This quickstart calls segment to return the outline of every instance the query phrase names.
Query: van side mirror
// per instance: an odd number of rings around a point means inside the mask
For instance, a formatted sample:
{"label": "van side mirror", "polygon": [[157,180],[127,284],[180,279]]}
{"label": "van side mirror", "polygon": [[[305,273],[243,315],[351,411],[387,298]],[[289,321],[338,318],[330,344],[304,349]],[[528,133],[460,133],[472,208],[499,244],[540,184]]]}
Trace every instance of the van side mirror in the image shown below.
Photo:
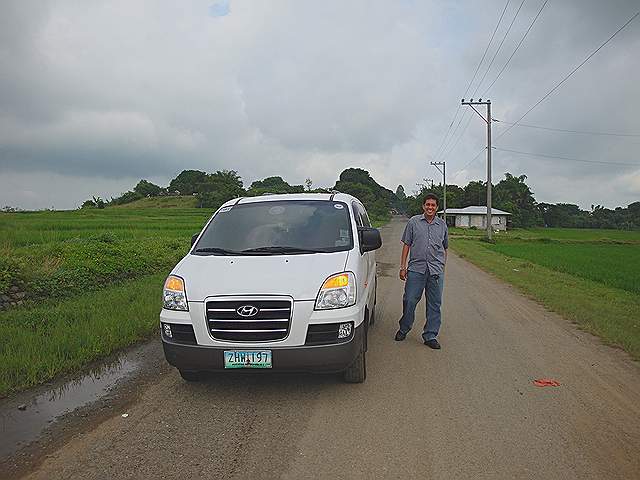
{"label": "van side mirror", "polygon": [[369,227],[358,227],[358,231],[360,247],[361,254],[378,249],[382,246],[382,241],[380,233],[377,229]]}
{"label": "van side mirror", "polygon": [[195,243],[199,235],[199,233],[194,234],[191,238],[191,246],[192,248]]}

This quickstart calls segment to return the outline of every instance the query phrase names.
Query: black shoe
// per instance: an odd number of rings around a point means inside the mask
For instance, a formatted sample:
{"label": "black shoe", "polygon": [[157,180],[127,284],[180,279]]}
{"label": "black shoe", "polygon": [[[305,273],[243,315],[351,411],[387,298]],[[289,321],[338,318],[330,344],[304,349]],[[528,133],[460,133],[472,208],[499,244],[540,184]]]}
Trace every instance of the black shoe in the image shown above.
{"label": "black shoe", "polygon": [[441,349],[441,345],[439,343],[436,339],[431,339],[433,340],[426,340],[425,339],[424,344],[433,349]]}
{"label": "black shoe", "polygon": [[406,336],[406,334],[401,332],[400,330],[396,333],[395,337],[395,341],[401,341],[405,340]]}

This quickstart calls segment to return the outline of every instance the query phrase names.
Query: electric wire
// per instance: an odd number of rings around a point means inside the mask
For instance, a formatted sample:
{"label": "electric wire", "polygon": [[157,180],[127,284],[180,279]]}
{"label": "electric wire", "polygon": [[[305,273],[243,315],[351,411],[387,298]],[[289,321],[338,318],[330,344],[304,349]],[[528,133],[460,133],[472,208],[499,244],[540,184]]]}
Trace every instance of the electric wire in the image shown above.
{"label": "electric wire", "polygon": [[453,177],[457,177],[460,173],[468,168],[480,155],[482,153],[488,149],[484,147],[463,167],[463,168],[456,171],[453,175]]}
{"label": "electric wire", "polygon": [[577,66],[558,83],[541,98],[531,107],[515,122],[511,125],[496,138],[496,140],[503,136],[515,126],[540,104],[562,85],[578,70],[585,64],[599,51],[606,45],[619,33],[631,23],[640,14],[640,10],[631,17],[614,33],[603,43],[591,53]]}
{"label": "electric wire", "polygon": [[[466,89],[463,95],[464,98],[471,87],[484,60],[492,42],[509,4],[511,0],[507,0],[489,41],[480,61],[477,66],[473,76]],[[436,161],[440,154],[447,139],[447,136],[451,129],[456,119],[461,108],[461,105],[458,105],[458,107],[451,122],[439,147],[434,158]],[[455,130],[454,132],[449,139],[451,139],[455,134]],[[461,120],[456,127],[456,131],[459,126]]]}
{"label": "electric wire", "polygon": [[[511,60],[526,38],[528,34],[539,17],[549,0],[545,0],[516,47],[496,77],[482,95],[484,97],[504,71]],[[504,37],[496,53],[497,54],[517,17],[523,5],[525,0],[523,0],[520,5]],[[484,76],[480,83],[478,85],[473,95],[475,97],[478,89],[482,84],[494,60],[496,55],[494,55]],[[458,138],[454,147],[450,149],[447,156],[454,150],[458,143],[462,138],[470,122],[469,121]],[[477,155],[466,165],[468,166],[479,156]],[[455,131],[452,136],[455,135]]]}
{"label": "electric wire", "polygon": [[512,122],[508,122],[500,120],[493,118],[492,120],[495,122],[503,123],[508,125],[512,125],[520,127],[524,127],[559,132],[577,134],[588,135],[603,136],[626,137],[640,137],[640,134],[630,134],[614,132],[606,132],[584,131],[565,129],[561,129],[542,126],[529,124],[525,124],[521,123],[516,125]]}
{"label": "electric wire", "polygon": [[456,148],[470,124],[473,119],[473,115],[471,113],[468,118],[467,122],[464,127],[457,139],[451,147],[442,157],[442,161],[445,161],[451,154]]}
{"label": "electric wire", "polygon": [[502,68],[494,79],[484,92],[482,95],[484,98],[491,88],[497,81],[505,70],[509,63],[524,41],[530,31],[542,12],[549,0],[545,0],[535,17],[533,19],[528,28],[512,53],[505,63]]}
{"label": "electric wire", "polygon": [[555,159],[559,159],[578,162],[594,164],[611,165],[634,166],[640,167],[640,163],[611,162],[605,161],[600,161],[579,159],[575,158],[556,155],[530,152],[526,152],[498,147],[493,147],[495,150],[530,156],[538,157]]}
{"label": "electric wire", "polygon": [[479,90],[491,68],[507,37],[520,11],[526,0],[522,0],[513,18],[502,39],[491,60],[483,76],[477,86],[472,96],[475,97],[478,90]]}
{"label": "electric wire", "polygon": [[[473,92],[472,97],[475,97],[483,82],[490,70],[493,63],[500,52],[500,50],[513,26],[523,5],[526,0],[522,0],[516,12],[500,42],[500,44],[494,53],[489,64],[484,72],[480,81]],[[471,122],[472,114],[464,127],[458,136],[452,147],[445,153],[444,152],[441,158],[442,161],[446,161],[446,160],[456,148],[464,136],[465,133]],[[505,4],[505,10],[510,5],[508,1],[506,6]],[[455,135],[455,131],[451,136],[452,139]],[[504,16],[504,10],[503,13]]]}

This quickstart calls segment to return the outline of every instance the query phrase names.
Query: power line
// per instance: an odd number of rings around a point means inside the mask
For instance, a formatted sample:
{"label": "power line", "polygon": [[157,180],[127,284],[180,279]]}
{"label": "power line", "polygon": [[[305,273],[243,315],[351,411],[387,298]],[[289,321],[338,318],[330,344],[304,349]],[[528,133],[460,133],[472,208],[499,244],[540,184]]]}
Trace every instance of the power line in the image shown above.
{"label": "power line", "polygon": [[457,177],[459,173],[465,170],[480,156],[480,154],[486,151],[486,147],[483,147],[472,159],[472,160],[467,163],[462,169],[460,169],[454,173],[454,177]]}
{"label": "power line", "polygon": [[522,0],[513,18],[502,39],[491,60],[482,78],[479,83],[474,92],[473,97],[475,97],[477,92],[484,81],[492,66],[513,25],[520,11],[526,0]]}
{"label": "power line", "polygon": [[579,159],[574,158],[555,155],[530,152],[525,152],[516,150],[508,149],[497,147],[493,147],[495,150],[531,156],[538,157],[557,159],[580,162],[585,163],[597,164],[610,165],[614,165],[635,166],[640,167],[640,163],[609,162],[603,161],[599,161]]}
{"label": "power line", "polygon": [[538,129],[561,132],[568,133],[590,135],[605,136],[628,137],[640,137],[640,134],[629,134],[609,132],[580,131],[577,130],[561,129],[541,126],[528,124],[516,124],[493,118],[493,121],[506,124],[520,127],[524,127]]}
{"label": "power line", "polygon": [[[480,67],[484,60],[500,24],[503,18],[509,4],[511,0],[507,0],[497,23],[481,59],[477,66],[473,76],[466,89],[463,95],[464,98],[467,94],[476,77]],[[436,152],[434,159],[437,159],[443,149],[447,136],[451,129],[457,117],[461,107],[459,104],[458,107],[441,143]],[[459,126],[462,120],[461,118],[456,127],[456,131]],[[450,140],[455,134],[455,130],[449,139]]]}
{"label": "power line", "polygon": [[[526,38],[528,34],[539,17],[549,0],[545,0],[522,37],[516,47],[507,60],[498,74],[484,92],[482,96],[484,97],[500,77]],[[503,43],[517,16],[525,1],[523,0],[520,5],[503,39]],[[476,160],[482,151],[480,151],[462,170],[466,169],[468,166]],[[465,128],[459,138],[460,140],[464,132]],[[491,62],[492,63],[495,58],[495,54]],[[482,80],[478,86],[478,87],[482,84]],[[453,175],[457,175],[458,171]],[[452,148],[449,153],[453,150]],[[468,127],[469,122],[467,124]]]}
{"label": "power line", "polygon": [[473,115],[468,116],[468,120],[460,134],[457,138],[453,145],[443,156],[443,160],[447,158],[455,149],[464,135],[473,117]]}
{"label": "power line", "polygon": [[522,44],[548,2],[548,0],[545,0],[538,12],[534,18],[526,31],[518,44],[496,77],[492,82],[487,88],[483,94],[484,97],[491,88],[494,85],[506,68],[515,54]]}
{"label": "power line", "polygon": [[547,98],[565,82],[579,69],[586,63],[599,51],[607,44],[620,32],[630,24],[640,13],[640,11],[636,13],[623,25],[595,50],[590,54],[576,67],[539,100],[530,108],[513,124],[499,135],[496,139],[498,139],[503,136],[508,132],[530,113],[534,109]]}
{"label": "power line", "polygon": [[503,18],[507,8],[511,0],[507,0],[507,1],[499,18],[498,22],[495,27],[489,42],[477,67],[472,78],[463,95],[463,97],[466,97],[469,90],[472,84],[475,79],[480,67],[484,60],[496,33],[501,22]]}
{"label": "power line", "polygon": [[[526,0],[522,0],[513,18],[502,39],[480,81],[476,87],[472,96],[475,97],[477,92],[480,88],[492,66],[518,15],[525,1]],[[470,116],[462,131],[453,144],[449,149],[447,153],[443,153],[442,159],[446,160],[457,147],[457,146],[463,137],[471,121],[472,116]],[[451,137],[455,136],[455,130]],[[509,3],[508,1],[505,10]]]}

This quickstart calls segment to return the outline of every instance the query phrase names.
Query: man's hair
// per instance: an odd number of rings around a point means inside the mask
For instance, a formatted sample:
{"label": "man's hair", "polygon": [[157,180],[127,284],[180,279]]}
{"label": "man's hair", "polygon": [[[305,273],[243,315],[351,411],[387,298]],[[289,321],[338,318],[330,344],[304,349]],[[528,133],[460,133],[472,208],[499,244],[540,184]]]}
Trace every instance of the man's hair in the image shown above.
{"label": "man's hair", "polygon": [[426,201],[430,199],[435,200],[437,205],[439,205],[439,199],[437,195],[435,193],[429,192],[423,198],[422,204],[423,206],[426,202]]}

